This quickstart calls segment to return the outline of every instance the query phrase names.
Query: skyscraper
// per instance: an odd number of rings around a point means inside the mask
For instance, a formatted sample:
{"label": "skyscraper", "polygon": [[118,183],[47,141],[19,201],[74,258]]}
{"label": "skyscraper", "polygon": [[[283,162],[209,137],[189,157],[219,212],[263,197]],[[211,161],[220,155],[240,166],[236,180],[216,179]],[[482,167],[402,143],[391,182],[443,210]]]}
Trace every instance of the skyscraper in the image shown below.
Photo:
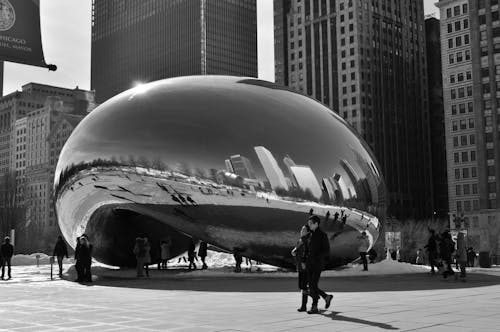
{"label": "skyscraper", "polygon": [[450,1],[441,0],[438,4],[440,10],[442,51],[443,85],[447,146],[449,207],[452,220],[459,218],[459,223],[450,223],[452,228],[459,226],[467,228],[470,244],[484,251],[489,251],[497,255],[500,251],[500,204],[497,197],[500,193],[500,162],[499,118],[500,100],[498,96],[500,89],[500,60],[497,56],[500,52],[500,26],[499,3],[495,0],[468,1],[464,0]]}
{"label": "skyscraper", "polygon": [[93,4],[92,23],[91,86],[96,92],[97,101],[102,102],[140,82],[146,82],[176,76],[214,74],[257,77],[257,33],[256,0],[220,0],[216,1],[198,0],[178,0],[174,1],[140,0],[117,1],[95,0]]}
{"label": "skyscraper", "polygon": [[397,217],[431,217],[433,209],[433,199],[428,104],[423,0],[407,0],[393,1],[275,0],[275,33],[276,81],[323,102],[344,118],[365,138],[381,164],[389,192],[388,213]]}
{"label": "skyscraper", "polygon": [[252,165],[250,160],[247,158],[243,156],[239,155],[234,155],[230,157],[230,162],[234,173],[246,179],[256,179],[255,173]]}
{"label": "skyscraper", "polygon": [[272,189],[274,190],[280,188],[287,190],[290,189],[284,175],[276,160],[270,151],[264,147],[258,146],[253,148],[254,149],[264,170],[266,176],[270,183]]}
{"label": "skyscraper", "polygon": [[314,173],[309,166],[301,166],[297,165],[295,166],[291,166],[291,170],[294,178],[300,188],[305,191],[309,190],[315,198],[321,198],[322,194],[322,190]]}

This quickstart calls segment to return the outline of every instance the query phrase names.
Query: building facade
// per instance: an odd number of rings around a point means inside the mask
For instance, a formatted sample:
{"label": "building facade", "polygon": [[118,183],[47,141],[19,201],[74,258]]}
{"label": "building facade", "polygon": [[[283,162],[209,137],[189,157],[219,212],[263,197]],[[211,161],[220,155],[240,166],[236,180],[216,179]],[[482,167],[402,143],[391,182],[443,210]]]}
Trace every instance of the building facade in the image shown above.
{"label": "building facade", "polygon": [[388,214],[400,218],[430,218],[434,210],[429,123],[423,1],[406,0],[402,1],[320,0],[275,0],[275,32],[276,82],[290,87],[327,105],[351,124],[366,140],[376,155],[386,178],[389,199]]}
{"label": "building facade", "polygon": [[[0,176],[14,177],[16,196],[15,207],[25,212],[18,215],[19,219],[15,225],[19,245],[32,246],[26,249],[45,249],[41,240],[45,237],[51,237],[49,241],[53,241],[53,237],[58,233],[57,223],[54,212],[52,197],[52,189],[54,178],[54,172],[60,151],[64,143],[78,123],[95,107],[94,94],[90,91],[78,89],[68,89],[33,83],[23,85],[22,90],[15,92],[0,99],[1,138],[0,152],[2,167],[0,171]],[[36,234],[35,238],[28,238]]]}
{"label": "building facade", "polygon": [[154,0],[139,0],[119,1],[93,0],[92,23],[91,86],[95,90],[98,102],[102,102],[117,94],[130,88],[139,82],[147,82],[177,76],[215,74],[257,77],[257,31],[256,0],[221,0],[217,1],[195,0],[162,1]]}
{"label": "building facade", "polygon": [[500,254],[500,206],[498,201],[500,168],[499,163],[499,121],[498,116],[500,110],[500,31],[499,4],[497,0],[460,1],[442,0],[437,4],[440,8],[443,76],[443,88],[445,109],[447,145],[450,219],[450,228],[455,229],[466,229],[471,246],[495,255]]}

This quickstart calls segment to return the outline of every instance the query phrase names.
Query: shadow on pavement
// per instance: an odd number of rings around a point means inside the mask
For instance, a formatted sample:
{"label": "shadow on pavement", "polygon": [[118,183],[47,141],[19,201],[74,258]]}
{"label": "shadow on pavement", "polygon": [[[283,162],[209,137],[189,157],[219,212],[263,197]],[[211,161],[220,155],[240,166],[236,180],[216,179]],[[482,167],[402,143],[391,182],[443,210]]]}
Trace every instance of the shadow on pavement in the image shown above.
{"label": "shadow on pavement", "polygon": [[331,318],[334,321],[341,321],[353,323],[361,324],[388,330],[398,330],[400,329],[389,324],[370,321],[362,319],[344,316],[340,315],[340,312],[336,312],[334,311],[332,312],[327,314],[325,313],[321,313],[323,316]]}
{"label": "shadow on pavement", "polygon": [[[103,286],[163,290],[185,290],[219,292],[294,292],[298,290],[298,283],[296,278],[271,276],[256,274],[230,276],[202,276],[198,274],[190,276],[189,272],[170,271],[166,272],[153,273],[151,278],[144,278],[140,279],[128,277],[100,275],[94,285]],[[363,276],[355,277],[327,277],[320,280],[320,287],[328,292],[374,292],[397,291],[432,290],[445,289],[459,289],[500,285],[500,276],[477,273],[469,274],[466,283],[452,278],[445,279],[441,276],[432,276],[426,273],[416,274]]]}

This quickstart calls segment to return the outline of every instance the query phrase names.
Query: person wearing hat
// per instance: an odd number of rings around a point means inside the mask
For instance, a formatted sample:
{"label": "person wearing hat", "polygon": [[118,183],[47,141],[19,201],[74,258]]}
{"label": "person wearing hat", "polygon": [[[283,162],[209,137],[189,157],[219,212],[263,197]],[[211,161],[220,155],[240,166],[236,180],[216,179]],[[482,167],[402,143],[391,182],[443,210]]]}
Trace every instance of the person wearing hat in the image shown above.
{"label": "person wearing hat", "polygon": [[8,279],[11,279],[11,261],[14,251],[14,247],[10,243],[10,239],[7,235],[4,240],[4,244],[0,247],[0,257],[2,257],[1,261],[2,269],[1,279],[4,280],[5,272],[5,267],[7,264],[8,270]]}

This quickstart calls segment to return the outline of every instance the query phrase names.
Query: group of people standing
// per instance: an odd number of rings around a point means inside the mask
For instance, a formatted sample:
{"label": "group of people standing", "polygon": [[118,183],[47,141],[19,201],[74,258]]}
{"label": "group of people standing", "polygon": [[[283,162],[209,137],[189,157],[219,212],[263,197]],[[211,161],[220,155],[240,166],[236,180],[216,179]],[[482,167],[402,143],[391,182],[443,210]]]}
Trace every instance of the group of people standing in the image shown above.
{"label": "group of people standing", "polygon": [[[292,254],[296,259],[296,263],[298,274],[298,285],[302,295],[301,305],[297,310],[300,312],[306,312],[309,314],[314,314],[319,312],[318,307],[319,298],[322,297],[325,301],[325,309],[328,309],[334,296],[326,293],[318,287],[319,280],[324,267],[325,261],[329,254],[330,250],[329,240],[325,232],[322,231],[319,226],[320,222],[320,218],[313,214],[308,220],[306,225],[301,228],[300,237],[295,248],[292,250]],[[307,312],[307,304],[309,295],[312,299],[312,307]]]}
{"label": "group of people standing", "polygon": [[444,231],[441,235],[436,234],[434,230],[430,229],[430,236],[427,245],[424,247],[427,249],[429,262],[431,269],[431,274],[435,274],[437,268],[441,271],[444,278],[455,274],[452,267],[452,256],[455,252],[455,259],[460,268],[460,277],[462,281],[465,281],[466,275],[467,251],[464,233],[460,232],[458,233],[456,247],[449,231]]}

